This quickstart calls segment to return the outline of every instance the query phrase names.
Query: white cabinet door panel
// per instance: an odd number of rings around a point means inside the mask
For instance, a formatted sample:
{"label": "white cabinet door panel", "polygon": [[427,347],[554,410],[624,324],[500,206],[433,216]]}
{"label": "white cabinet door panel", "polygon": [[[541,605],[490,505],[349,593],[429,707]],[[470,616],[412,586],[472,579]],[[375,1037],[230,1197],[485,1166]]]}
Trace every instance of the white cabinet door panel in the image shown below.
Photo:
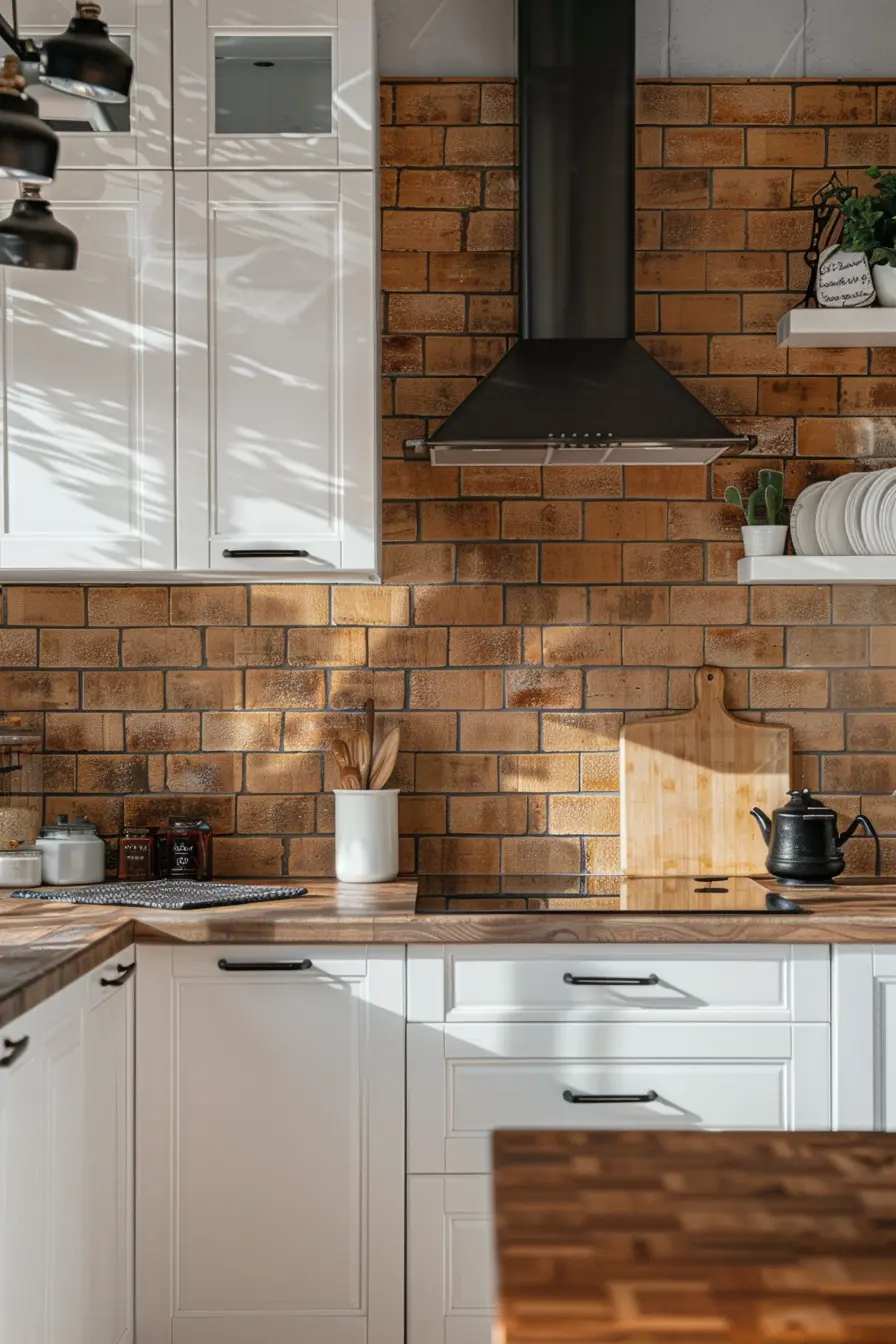
{"label": "white cabinet door panel", "polygon": [[178,950],[141,947],[138,1030],[138,1336],[170,1339],[181,1344],[326,1344],[393,1344],[401,1310],[402,1204],[403,956],[393,951],[372,951],[343,972],[323,973],[328,949],[264,948],[190,948],[188,966],[177,969]]}
{"label": "white cabinet door panel", "polygon": [[491,1344],[492,1306],[496,1288],[491,1176],[411,1176],[408,1181],[407,1336],[407,1344]]}
{"label": "white cabinet door panel", "polygon": [[[79,235],[79,266],[72,273],[4,268],[0,280],[0,363],[6,431],[0,502],[0,565],[6,570],[142,570],[174,568],[173,471],[172,199],[170,173],[59,172],[52,194],[54,212]],[[3,203],[12,199],[8,186],[0,194]]]}
{"label": "white cabinet door panel", "polygon": [[839,1130],[873,1130],[896,1131],[896,948],[886,944],[868,945],[838,945],[833,948],[833,1027],[834,1127]]}
{"label": "white cabinet door panel", "polygon": [[[820,1024],[700,1025],[610,1023],[604,1024],[548,1024],[408,1025],[408,1169],[414,1172],[487,1172],[490,1168],[491,1133],[498,1128],[597,1128],[826,1129],[830,1127],[830,1027]],[[580,1102],[570,1099],[583,1096],[600,1097],[601,1101]]]}
{"label": "white cabinet door panel", "polygon": [[44,1344],[47,1339],[46,1226],[46,1118],[41,1041],[42,1014],[36,1009],[0,1031],[0,1050],[5,1057],[13,1044],[28,1038],[28,1044],[15,1063],[0,1070],[0,1341]]}
{"label": "white cabinet door panel", "polygon": [[[409,1018],[417,1022],[657,1020],[684,1022],[830,1021],[830,960],[827,946],[749,945],[675,945],[588,946],[574,945],[413,948],[409,950]],[[654,980],[645,984],[574,984],[566,977]]]}
{"label": "white cabinet door panel", "polygon": [[[376,399],[377,361],[373,176],[366,174],[182,174],[176,188],[178,363],[178,565],[179,569],[323,576],[335,571],[375,572],[378,562],[379,466]],[[252,558],[226,553],[249,550],[273,551],[273,555]]]}
{"label": "white cabinet door panel", "polygon": [[117,987],[101,982],[120,978],[123,968],[134,963],[136,953],[133,947],[90,975],[85,1023],[85,1170],[88,1188],[89,1220],[82,1236],[87,1262],[85,1281],[90,1344],[126,1344],[132,1337],[133,1295],[133,1009],[134,997],[132,980]]}
{"label": "white cabinet door panel", "polygon": [[[111,38],[125,47],[135,63],[128,110],[101,105],[35,83],[29,85],[29,93],[36,98],[41,116],[54,122],[60,139],[60,163],[66,171],[77,168],[162,168],[171,166],[171,7],[168,0],[103,0],[101,18],[108,25]],[[73,0],[32,0],[19,8],[22,33],[41,40],[65,30],[74,12]],[[66,121],[92,125],[92,130],[65,130]],[[47,193],[55,202],[55,193]]]}
{"label": "white cabinet door panel", "polygon": [[80,994],[73,1004],[71,990],[58,996],[52,1007],[57,1010],[67,1000],[72,1006],[48,1031],[43,1041],[46,1148],[42,1159],[46,1164],[46,1200],[48,1344],[93,1344],[86,1331],[86,1308],[83,1260],[88,1208],[88,1190],[85,1179],[84,1041]]}
{"label": "white cabinet door panel", "polygon": [[377,111],[374,6],[370,0],[255,0],[248,9],[236,0],[178,0],[174,8],[174,122],[176,167],[245,168],[376,168]]}

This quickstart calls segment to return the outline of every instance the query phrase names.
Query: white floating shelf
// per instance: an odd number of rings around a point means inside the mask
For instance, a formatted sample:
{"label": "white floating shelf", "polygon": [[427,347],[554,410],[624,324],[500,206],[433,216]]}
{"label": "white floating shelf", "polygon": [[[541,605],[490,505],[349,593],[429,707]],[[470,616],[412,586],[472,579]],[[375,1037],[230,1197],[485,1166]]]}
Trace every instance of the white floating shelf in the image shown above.
{"label": "white floating shelf", "polygon": [[738,582],[742,584],[787,584],[798,585],[843,583],[850,584],[885,584],[896,583],[896,556],[776,556],[743,558],[738,563]]}
{"label": "white floating shelf", "polygon": [[777,342],[779,346],[799,348],[896,346],[896,308],[832,309],[795,308],[780,317],[777,328]]}

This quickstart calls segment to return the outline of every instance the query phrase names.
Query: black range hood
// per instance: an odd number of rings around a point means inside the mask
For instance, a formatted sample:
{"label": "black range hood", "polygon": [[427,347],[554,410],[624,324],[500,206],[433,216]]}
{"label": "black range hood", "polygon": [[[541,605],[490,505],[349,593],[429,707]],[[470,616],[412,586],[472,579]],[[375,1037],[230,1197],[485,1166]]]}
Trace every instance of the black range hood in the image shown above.
{"label": "black range hood", "polygon": [[518,0],[521,185],[521,337],[493,370],[427,440],[407,443],[404,455],[442,463],[488,465],[613,463],[700,464],[744,451],[753,440],[733,434],[634,340],[635,252],[635,5],[629,0]]}

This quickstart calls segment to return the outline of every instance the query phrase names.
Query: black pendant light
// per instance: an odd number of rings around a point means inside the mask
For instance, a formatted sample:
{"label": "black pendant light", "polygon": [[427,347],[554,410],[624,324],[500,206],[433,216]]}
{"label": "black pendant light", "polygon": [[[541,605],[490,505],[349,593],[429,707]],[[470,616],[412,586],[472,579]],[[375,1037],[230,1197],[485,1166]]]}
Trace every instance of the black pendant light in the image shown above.
{"label": "black pendant light", "polygon": [[0,176],[43,183],[52,182],[55,173],[59,144],[57,134],[40,118],[37,104],[34,99],[23,93],[25,83],[17,55],[7,55],[0,70]]}
{"label": "black pendant light", "polygon": [[75,234],[55,219],[48,203],[42,199],[39,184],[27,182],[20,186],[20,199],[15,202],[9,216],[0,222],[0,265],[52,270],[74,270],[77,261],[78,243]]}
{"label": "black pendant light", "polygon": [[110,39],[107,26],[100,18],[100,5],[89,0],[76,0],[76,14],[65,33],[46,39],[41,48],[40,81],[52,88],[103,103],[121,103],[127,101],[133,72],[133,62],[128,54]]}

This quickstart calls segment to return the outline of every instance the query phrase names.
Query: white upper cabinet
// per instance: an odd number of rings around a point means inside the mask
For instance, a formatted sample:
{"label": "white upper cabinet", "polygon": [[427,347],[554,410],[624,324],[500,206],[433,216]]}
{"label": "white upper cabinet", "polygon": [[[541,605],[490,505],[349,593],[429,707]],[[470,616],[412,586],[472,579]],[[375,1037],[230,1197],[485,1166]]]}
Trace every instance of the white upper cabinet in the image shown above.
{"label": "white upper cabinet", "polygon": [[[0,565],[5,570],[138,571],[174,568],[174,398],[171,174],[119,170],[112,172],[59,172],[50,197],[56,217],[75,230],[81,246],[77,269],[71,272],[0,268],[0,396],[5,429],[0,495]],[[0,193],[3,213],[13,194],[9,186]]]}
{"label": "white upper cabinet", "polygon": [[174,7],[174,167],[201,168],[374,168],[376,163],[376,103],[374,6],[368,0],[229,0],[176,0]]}
{"label": "white upper cabinet", "polygon": [[[60,137],[60,168],[159,168],[171,166],[171,0],[102,0],[101,20],[108,24],[110,37],[127,51],[134,61],[134,75],[128,102],[121,104],[100,104],[55,90],[36,82],[36,67],[26,67],[30,94],[37,99],[41,116],[50,122]],[[74,0],[28,0],[19,5],[21,33],[40,40],[64,31],[74,13]]]}
{"label": "white upper cabinet", "polygon": [[340,571],[374,578],[378,565],[379,457],[377,427],[376,206],[373,173],[177,173],[176,177],[178,470],[178,569],[238,574],[271,573],[317,578]]}

